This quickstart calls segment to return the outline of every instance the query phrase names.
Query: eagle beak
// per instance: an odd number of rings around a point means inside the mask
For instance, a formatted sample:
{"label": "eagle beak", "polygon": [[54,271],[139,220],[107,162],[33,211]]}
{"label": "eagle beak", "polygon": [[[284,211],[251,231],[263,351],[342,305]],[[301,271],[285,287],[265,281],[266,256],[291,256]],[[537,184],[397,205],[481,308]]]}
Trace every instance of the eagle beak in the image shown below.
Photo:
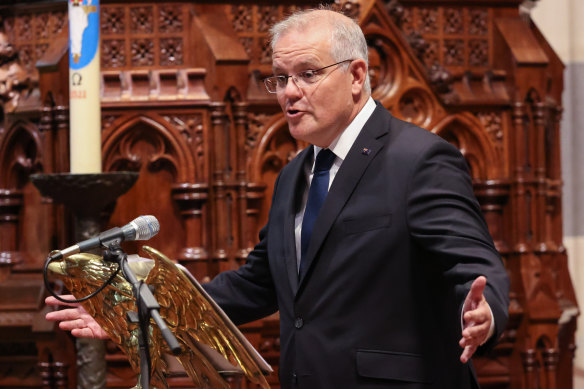
{"label": "eagle beak", "polygon": [[48,269],[52,272],[56,274],[62,275],[66,275],[67,274],[65,270],[64,268],[63,270],[63,261],[59,261],[57,262],[52,262],[48,265]]}

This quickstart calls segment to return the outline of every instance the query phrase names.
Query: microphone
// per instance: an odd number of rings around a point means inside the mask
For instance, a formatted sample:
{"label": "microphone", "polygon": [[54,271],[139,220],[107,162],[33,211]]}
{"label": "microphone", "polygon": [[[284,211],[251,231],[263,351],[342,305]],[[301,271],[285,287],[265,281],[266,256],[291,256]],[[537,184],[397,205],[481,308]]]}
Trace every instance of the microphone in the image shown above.
{"label": "microphone", "polygon": [[80,242],[63,250],[57,251],[50,255],[48,259],[50,261],[58,260],[74,254],[106,245],[114,241],[120,241],[147,240],[159,233],[160,227],[158,220],[153,215],[142,215],[122,227],[115,227],[101,233],[96,237]]}

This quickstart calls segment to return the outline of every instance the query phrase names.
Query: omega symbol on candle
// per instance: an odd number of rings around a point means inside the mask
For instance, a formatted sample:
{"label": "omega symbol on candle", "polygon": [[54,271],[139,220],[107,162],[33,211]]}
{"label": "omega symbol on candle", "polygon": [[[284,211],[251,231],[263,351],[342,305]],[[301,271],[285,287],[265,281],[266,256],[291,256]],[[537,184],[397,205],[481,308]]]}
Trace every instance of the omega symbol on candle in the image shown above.
{"label": "omega symbol on candle", "polygon": [[82,82],[82,75],[78,72],[74,72],[72,76],[72,85],[75,86],[81,86]]}

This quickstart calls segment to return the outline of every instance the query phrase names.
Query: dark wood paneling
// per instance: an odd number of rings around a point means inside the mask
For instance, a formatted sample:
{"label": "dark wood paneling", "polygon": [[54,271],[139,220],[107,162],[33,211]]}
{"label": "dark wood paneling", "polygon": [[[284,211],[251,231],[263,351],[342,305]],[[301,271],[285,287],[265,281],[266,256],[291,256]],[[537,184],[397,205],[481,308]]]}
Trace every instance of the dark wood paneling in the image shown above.
{"label": "dark wood paneling", "polygon": [[[510,322],[498,346],[488,355],[474,359],[483,388],[571,388],[577,306],[562,242],[561,175],[559,148],[563,65],[531,20],[518,12],[520,0],[434,0],[371,1],[335,1],[347,13],[359,20],[369,44],[373,95],[397,117],[409,120],[447,139],[462,151],[472,172],[476,192],[498,250],[502,254],[511,279]],[[240,265],[256,241],[258,232],[266,220],[276,175],[306,144],[293,140],[275,99],[264,90],[260,80],[271,72],[268,26],[292,11],[311,6],[312,2],[227,1],[169,2],[103,0],[101,5],[102,91],[102,147],[104,172],[132,170],[141,173],[133,188],[119,198],[108,225],[121,226],[141,214],[153,214],[161,221],[161,233],[147,243],[185,265],[202,281]],[[0,300],[0,387],[75,387],[75,347],[69,336],[44,320],[40,275],[44,258],[51,249],[69,246],[73,236],[69,211],[41,197],[29,181],[30,174],[68,171],[67,14],[62,3],[40,1],[0,7],[5,39],[13,45],[0,53],[0,70],[19,69],[1,82],[18,80],[18,84],[1,93],[2,111],[0,126],[0,288],[6,296],[19,296],[11,302]],[[241,327],[250,340],[277,370],[279,352],[278,315]],[[108,387],[130,387],[136,380],[122,354],[108,345]],[[171,380],[172,387],[189,387],[188,381],[180,378]],[[127,252],[138,252],[140,244],[126,244]],[[278,386],[276,373],[269,380],[274,387]]]}

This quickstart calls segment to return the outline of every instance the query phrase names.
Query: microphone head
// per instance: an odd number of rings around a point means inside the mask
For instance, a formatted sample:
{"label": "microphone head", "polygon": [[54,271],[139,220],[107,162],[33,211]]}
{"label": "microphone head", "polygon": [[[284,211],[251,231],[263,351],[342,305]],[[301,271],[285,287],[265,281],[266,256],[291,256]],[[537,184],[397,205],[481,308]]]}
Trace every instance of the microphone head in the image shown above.
{"label": "microphone head", "polygon": [[153,237],[159,232],[160,228],[159,222],[154,216],[150,215],[142,215],[135,219],[123,228],[132,234],[125,239],[127,240],[147,240]]}

